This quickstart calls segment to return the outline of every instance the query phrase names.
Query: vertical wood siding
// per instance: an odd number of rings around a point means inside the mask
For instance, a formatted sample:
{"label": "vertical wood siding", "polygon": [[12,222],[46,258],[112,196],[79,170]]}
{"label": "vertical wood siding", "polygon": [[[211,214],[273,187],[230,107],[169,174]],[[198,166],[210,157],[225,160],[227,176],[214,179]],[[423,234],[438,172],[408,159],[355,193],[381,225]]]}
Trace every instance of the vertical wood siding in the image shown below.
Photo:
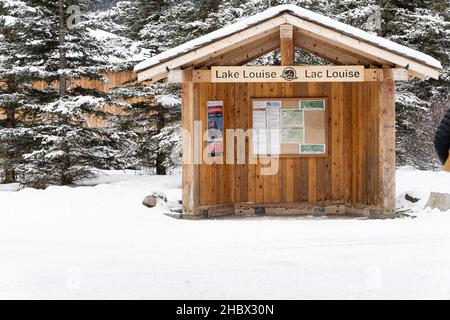
{"label": "vertical wood siding", "polygon": [[[277,174],[270,176],[261,175],[262,164],[248,164],[250,139],[246,138],[246,154],[247,164],[200,164],[199,169],[199,206],[238,203],[281,203],[338,201],[373,206],[382,205],[380,181],[379,137],[380,93],[380,82],[366,82],[362,83],[252,83],[218,84],[205,83],[199,84],[197,90],[199,117],[203,123],[203,131],[207,128],[207,100],[224,100],[224,129],[246,129],[252,128],[250,98],[297,97],[327,97],[328,153],[327,157],[280,157],[279,162],[279,170]],[[235,159],[237,159],[237,150],[235,145]],[[205,140],[202,147],[207,148]]]}

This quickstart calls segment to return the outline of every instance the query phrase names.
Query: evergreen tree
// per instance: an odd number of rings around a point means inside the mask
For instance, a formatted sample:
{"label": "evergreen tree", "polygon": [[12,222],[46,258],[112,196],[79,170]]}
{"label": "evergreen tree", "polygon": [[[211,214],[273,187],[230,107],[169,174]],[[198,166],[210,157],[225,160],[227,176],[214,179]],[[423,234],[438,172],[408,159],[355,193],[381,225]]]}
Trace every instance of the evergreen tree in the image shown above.
{"label": "evergreen tree", "polygon": [[29,122],[21,119],[29,119],[35,115],[35,111],[32,105],[37,97],[35,90],[30,86],[31,81],[48,76],[44,69],[29,65],[32,63],[30,57],[23,53],[21,47],[18,43],[22,40],[23,35],[19,30],[32,30],[35,21],[40,18],[42,12],[22,1],[12,1],[0,0],[0,79],[7,83],[4,93],[0,95],[0,109],[6,116],[4,120],[0,120],[0,165],[4,183],[16,182],[16,173],[15,168],[23,155],[31,150],[32,130],[27,129]]}
{"label": "evergreen tree", "polygon": [[412,0],[380,0],[382,15],[382,32],[383,36],[404,45],[426,53],[441,61],[444,68],[441,73],[439,80],[430,79],[425,81],[417,79],[407,82],[397,83],[397,103],[398,161],[401,165],[412,165],[425,169],[440,166],[434,151],[433,144],[434,131],[445,110],[450,107],[449,103],[450,91],[450,3],[445,0],[422,1]]}
{"label": "evergreen tree", "polygon": [[169,171],[181,165],[180,113],[181,109],[179,91],[179,85],[168,85],[161,82],[150,87],[134,87],[118,88],[114,93],[114,97],[119,99],[130,100],[128,108],[125,108],[126,116],[121,116],[116,120],[120,125],[120,129],[125,132],[129,131],[135,133],[135,141],[137,145],[135,153],[136,161],[135,167],[141,169],[153,168],[156,174],[163,175]]}
{"label": "evergreen tree", "polygon": [[[90,128],[86,120],[92,115],[99,117],[106,116],[101,107],[107,103],[114,104],[107,94],[91,89],[84,89],[71,83],[70,79],[103,79],[101,72],[107,67],[101,48],[90,35],[86,27],[76,14],[77,8],[83,11],[88,1],[74,1],[52,0],[54,1],[19,1],[17,6],[12,9],[9,2],[4,1],[3,6],[14,23],[8,26],[4,23],[3,33],[9,34],[11,41],[7,41],[7,49],[2,52],[3,56],[0,78],[7,78],[10,74],[16,81],[16,85],[7,98],[24,97],[15,103],[21,108],[20,116],[21,126],[2,131],[2,150],[12,150],[17,140],[30,140],[34,143],[23,143],[28,147],[19,154],[15,153],[8,157],[9,165],[13,165],[17,180],[21,182],[40,187],[50,184],[72,184],[78,180],[93,175],[93,167],[101,168],[111,166],[119,157],[121,140],[116,131],[111,128]],[[31,86],[40,80],[46,83],[41,89]],[[22,6],[26,3],[28,12],[24,18]],[[9,105],[2,102],[3,106]]]}
{"label": "evergreen tree", "polygon": [[[127,114],[116,119],[120,130],[134,132],[137,147],[134,154],[136,158],[135,167],[141,169],[150,169],[158,174],[164,174],[176,166],[180,165],[180,161],[173,158],[172,154],[176,154],[180,148],[181,139],[179,130],[180,112],[180,102],[178,90],[174,90],[174,86],[159,84],[149,87],[144,87],[132,85],[114,89],[111,93],[113,98],[123,100],[127,106],[124,110]],[[121,22],[120,35],[134,40],[129,48],[140,52],[129,59],[149,57],[158,53],[162,50],[160,45],[152,45],[158,42],[153,38],[142,37],[140,29],[142,25],[155,25],[160,18],[167,15],[166,10],[171,10],[176,2],[160,1],[121,1],[108,10],[108,15],[91,13],[90,28],[100,28],[104,25],[109,27]],[[129,46],[124,41],[122,46]]]}

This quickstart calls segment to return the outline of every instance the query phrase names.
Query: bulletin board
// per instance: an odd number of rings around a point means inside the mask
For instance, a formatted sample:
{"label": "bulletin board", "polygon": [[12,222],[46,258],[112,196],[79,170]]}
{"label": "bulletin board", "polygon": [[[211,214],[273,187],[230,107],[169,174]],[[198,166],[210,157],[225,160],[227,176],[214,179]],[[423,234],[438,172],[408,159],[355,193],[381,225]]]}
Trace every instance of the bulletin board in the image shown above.
{"label": "bulletin board", "polygon": [[268,155],[289,156],[327,156],[327,114],[328,102],[327,98],[266,98],[250,99],[253,129],[252,144],[252,154],[258,156]]}

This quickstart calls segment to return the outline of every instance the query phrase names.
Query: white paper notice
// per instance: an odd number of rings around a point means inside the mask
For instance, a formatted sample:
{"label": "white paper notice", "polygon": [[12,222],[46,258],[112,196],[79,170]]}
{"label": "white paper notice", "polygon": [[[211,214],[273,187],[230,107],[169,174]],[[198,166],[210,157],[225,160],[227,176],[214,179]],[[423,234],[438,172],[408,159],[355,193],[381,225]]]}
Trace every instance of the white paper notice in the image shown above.
{"label": "white paper notice", "polygon": [[266,128],[266,114],[265,110],[258,111],[254,110],[253,113],[253,128],[264,129]]}
{"label": "white paper notice", "polygon": [[266,108],[266,101],[253,101],[253,108]]}
{"label": "white paper notice", "polygon": [[267,139],[266,118],[266,114],[265,110],[259,111],[254,110],[253,113],[253,149],[255,154],[267,154]]}
{"label": "white paper notice", "polygon": [[272,154],[280,154],[280,112],[278,108],[274,109],[267,109],[267,120],[269,132],[270,141],[269,142],[269,153]]}
{"label": "white paper notice", "polygon": [[281,108],[281,101],[253,101],[253,108]]}

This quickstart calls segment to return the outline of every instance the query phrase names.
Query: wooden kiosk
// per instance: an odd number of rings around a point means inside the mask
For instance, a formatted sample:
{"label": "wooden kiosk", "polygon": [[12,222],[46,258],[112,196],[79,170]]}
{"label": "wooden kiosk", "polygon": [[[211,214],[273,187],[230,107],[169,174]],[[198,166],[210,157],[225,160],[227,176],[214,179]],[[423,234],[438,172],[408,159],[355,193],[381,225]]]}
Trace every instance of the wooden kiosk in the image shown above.
{"label": "wooden kiosk", "polygon": [[[393,217],[395,213],[395,81],[407,81],[413,77],[438,79],[441,64],[432,57],[296,6],[285,5],[276,7],[162,53],[136,66],[139,81],[155,82],[168,77],[168,81],[182,83],[183,173],[183,217],[188,218],[228,215],[353,215],[371,217]],[[329,61],[331,65],[317,66],[294,65],[295,48],[307,51]],[[281,48],[281,66],[249,66],[248,63],[261,56]],[[267,170],[276,161],[275,170]]]}

